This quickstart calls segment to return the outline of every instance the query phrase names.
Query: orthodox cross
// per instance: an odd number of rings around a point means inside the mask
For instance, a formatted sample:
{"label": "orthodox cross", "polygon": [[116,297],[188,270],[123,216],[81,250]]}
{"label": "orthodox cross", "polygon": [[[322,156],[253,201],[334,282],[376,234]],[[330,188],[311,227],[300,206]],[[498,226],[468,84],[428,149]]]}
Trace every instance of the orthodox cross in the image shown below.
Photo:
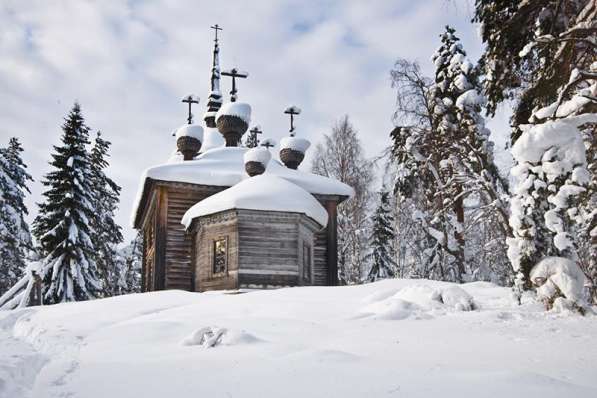
{"label": "orthodox cross", "polygon": [[250,132],[250,134],[247,140],[247,147],[252,148],[256,147],[259,145],[259,141],[257,137],[258,134],[262,134],[262,132],[259,126],[256,126],[248,132]]}
{"label": "orthodox cross", "polygon": [[217,44],[218,40],[218,30],[224,30],[217,24],[214,25],[209,28],[214,29],[215,33],[215,40],[214,40]]}
{"label": "orthodox cross", "polygon": [[274,140],[267,138],[269,139],[265,139],[261,144],[261,146],[266,147],[269,151],[269,147],[270,148],[275,146],[275,141],[272,141]]}
{"label": "orthodox cross", "polygon": [[289,114],[290,116],[290,128],[289,133],[290,131],[290,135],[292,138],[295,134],[294,133],[294,117],[295,115],[299,115],[301,112],[300,108],[299,108],[295,106],[289,106],[284,112],[285,114]]}
{"label": "orthodox cross", "polygon": [[237,98],[236,79],[237,78],[245,78],[249,77],[247,72],[242,72],[238,71],[235,67],[232,70],[226,71],[221,72],[222,75],[232,77],[232,91],[230,92],[231,96],[231,102],[235,102]]}
{"label": "orthodox cross", "polygon": [[188,103],[188,119],[187,117],[188,124],[192,124],[193,115],[191,111],[192,104],[198,104],[200,99],[196,96],[191,94],[183,98],[182,101],[184,103]]}

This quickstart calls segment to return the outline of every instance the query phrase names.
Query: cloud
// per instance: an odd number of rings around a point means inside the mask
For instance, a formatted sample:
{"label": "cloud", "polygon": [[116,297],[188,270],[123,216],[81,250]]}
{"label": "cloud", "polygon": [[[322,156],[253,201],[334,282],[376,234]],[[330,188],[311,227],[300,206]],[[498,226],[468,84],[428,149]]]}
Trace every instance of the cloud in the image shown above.
{"label": "cloud", "polygon": [[[304,110],[298,121],[299,132],[316,144],[339,117],[348,113],[358,129],[368,155],[376,155],[388,144],[395,94],[390,86],[389,71],[397,57],[418,59],[428,73],[432,73],[430,56],[439,44],[438,36],[446,23],[454,25],[473,60],[480,54],[481,46],[474,26],[470,24],[470,0],[452,2],[372,1],[228,1],[217,4],[211,1],[99,1],[25,2],[13,0],[0,4],[0,104],[0,140],[5,143],[10,136],[19,136],[26,150],[25,158],[36,180],[28,204],[33,217],[43,188],[40,181],[49,168],[47,164],[52,147],[59,142],[61,122],[75,100],[80,101],[89,126],[102,132],[112,143],[110,175],[123,187],[118,222],[126,228],[139,177],[143,169],[166,160],[175,144],[171,132],[186,121],[186,108],[179,101],[184,94],[195,93],[203,98],[195,115],[202,115],[208,90],[212,45],[212,31],[208,27],[216,22],[222,26],[221,61],[224,68],[235,66],[250,72],[249,78],[240,82],[240,99],[252,103],[254,121],[262,126],[265,135],[279,140],[288,130],[288,120],[282,112],[288,104],[296,104]],[[222,90],[229,91],[229,82],[223,81]]]}

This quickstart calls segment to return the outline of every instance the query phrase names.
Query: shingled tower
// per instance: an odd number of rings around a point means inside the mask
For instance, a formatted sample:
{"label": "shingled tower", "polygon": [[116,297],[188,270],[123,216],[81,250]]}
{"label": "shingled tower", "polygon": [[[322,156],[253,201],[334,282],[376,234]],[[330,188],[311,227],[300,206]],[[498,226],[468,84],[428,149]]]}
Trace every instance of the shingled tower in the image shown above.
{"label": "shingled tower", "polygon": [[222,104],[222,95],[220,89],[220,75],[219,54],[218,31],[223,29],[217,24],[211,27],[215,32],[213,56],[211,76],[211,86],[207,104],[207,112],[205,113],[204,120],[206,124],[206,127],[215,128],[216,126],[215,116]]}

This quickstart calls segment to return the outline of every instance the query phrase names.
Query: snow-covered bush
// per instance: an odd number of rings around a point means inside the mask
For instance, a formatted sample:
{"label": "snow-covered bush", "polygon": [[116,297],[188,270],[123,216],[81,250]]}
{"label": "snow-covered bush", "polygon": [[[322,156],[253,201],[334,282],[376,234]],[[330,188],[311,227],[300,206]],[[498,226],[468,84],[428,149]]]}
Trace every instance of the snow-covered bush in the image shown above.
{"label": "snow-covered bush", "polygon": [[576,263],[566,258],[560,257],[547,257],[538,263],[531,269],[530,276],[531,281],[536,287],[538,298],[545,303],[547,309],[554,309],[558,310],[567,309],[573,309],[583,313],[584,302],[583,295],[583,289],[585,281],[585,276]]}

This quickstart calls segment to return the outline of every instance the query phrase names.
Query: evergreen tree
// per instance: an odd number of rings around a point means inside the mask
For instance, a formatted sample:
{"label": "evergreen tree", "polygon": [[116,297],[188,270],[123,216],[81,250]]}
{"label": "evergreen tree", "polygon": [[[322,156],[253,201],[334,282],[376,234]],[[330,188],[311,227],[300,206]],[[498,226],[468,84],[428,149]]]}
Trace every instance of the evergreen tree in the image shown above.
{"label": "evergreen tree", "polygon": [[137,293],[141,291],[141,272],[142,264],[143,242],[143,236],[140,231],[125,249],[123,255],[125,262],[126,270],[125,277],[126,293]]}
{"label": "evergreen tree", "polygon": [[463,92],[473,87],[467,77],[473,67],[465,58],[465,53],[453,28],[446,26],[446,32],[441,35],[442,44],[431,58],[435,65],[435,83],[429,88],[430,102],[433,108],[432,123],[432,150],[431,154],[436,167],[438,187],[434,200],[436,209],[436,213],[431,226],[442,233],[444,243],[441,247],[451,256],[450,272],[457,281],[462,281],[465,272],[464,207],[463,181],[461,177],[462,171],[458,150],[458,145],[463,139],[464,134],[459,123],[456,104],[456,100]]}
{"label": "evergreen tree", "polygon": [[447,26],[446,31],[442,36],[442,44],[433,59],[436,65],[436,80],[430,91],[434,112],[433,118],[435,129],[441,136],[440,142],[443,153],[440,163],[440,175],[445,176],[444,180],[447,202],[451,202],[456,222],[454,237],[458,248],[457,261],[461,271],[465,270],[461,263],[464,259],[465,199],[479,204],[485,214],[475,214],[475,218],[481,219],[492,218],[505,236],[511,236],[509,223],[506,197],[508,186],[501,176],[493,160],[493,145],[489,140],[489,133],[481,113],[485,100],[481,93],[482,89],[478,77],[478,72],[467,59],[453,28]]}
{"label": "evergreen tree", "polygon": [[93,174],[87,149],[89,129],[85,124],[79,104],[75,103],[62,127],[61,146],[54,146],[51,163],[52,169],[41,183],[48,188],[43,194],[45,198],[39,206],[39,213],[33,223],[33,232],[39,244],[46,265],[52,264],[50,270],[44,277],[44,303],[86,300],[96,297],[102,288],[98,279],[95,259],[95,248],[91,240],[90,221],[94,218]]}
{"label": "evergreen tree", "polygon": [[366,260],[371,261],[371,266],[368,275],[368,280],[373,281],[395,276],[396,263],[395,259],[394,242],[395,235],[394,226],[394,218],[390,207],[389,196],[389,192],[381,190],[380,195],[380,200],[373,217],[373,221],[372,232],[369,240],[372,251],[366,256]]}
{"label": "evergreen tree", "polygon": [[113,180],[106,176],[105,171],[109,164],[107,160],[110,143],[102,138],[99,131],[95,138],[90,154],[92,201],[94,212],[90,220],[91,233],[90,237],[95,249],[95,259],[100,278],[103,282],[103,294],[109,296],[116,295],[126,288],[124,281],[126,272],[125,265],[117,250],[118,245],[123,241],[121,227],[116,224],[114,217],[119,201],[120,188]]}
{"label": "evergreen tree", "polygon": [[512,121],[512,142],[515,142],[522,132],[519,126],[527,124],[534,110],[549,105],[558,97],[560,89],[568,83],[568,79],[574,69],[587,71],[595,59],[595,46],[591,39],[597,32],[594,22],[597,14],[597,5],[594,0],[566,0],[562,1],[538,0],[523,2],[519,0],[476,0],[474,21],[481,24],[481,35],[485,48],[480,61],[487,77],[484,82],[484,91],[487,97],[486,107],[489,114],[493,115],[499,104],[506,100],[515,100]]}
{"label": "evergreen tree", "polygon": [[[425,232],[409,250],[420,264],[415,275],[442,280],[462,281],[466,278],[487,278],[487,272],[482,277],[478,266],[467,260],[481,242],[476,235],[467,245],[467,233],[472,225],[467,223],[465,215],[472,220],[492,219],[500,229],[484,236],[502,235],[502,242],[510,233],[506,199],[507,187],[493,161],[493,148],[481,113],[483,100],[476,70],[466,58],[466,54],[451,27],[446,27],[446,32],[441,35],[442,44],[433,56],[436,71],[433,82],[421,75],[418,64],[399,59],[392,74],[394,86],[398,89],[398,107],[395,119],[402,124],[392,132],[393,145],[392,152],[397,168],[395,186],[399,205],[410,209],[399,222],[416,235]],[[465,209],[465,199],[469,205]]]}
{"label": "evergreen tree", "polygon": [[24,200],[25,194],[30,192],[27,186],[27,182],[32,180],[21,157],[23,150],[17,138],[9,139],[8,147],[0,149],[0,295],[14,285],[25,271],[27,254],[32,248],[31,236],[28,225],[24,218],[28,213]]}
{"label": "evergreen tree", "polygon": [[597,89],[595,83],[597,76],[595,37],[596,33],[597,4],[594,0],[562,1],[541,0],[530,2],[476,0],[475,21],[482,23],[482,38],[487,47],[481,60],[487,76],[484,89],[488,98],[487,111],[492,114],[499,103],[507,99],[515,99],[511,138],[513,154],[517,163],[512,172],[516,180],[512,202],[510,223],[513,228],[513,238],[508,241],[509,249],[508,255],[517,275],[517,293],[520,298],[520,290],[530,288],[529,272],[537,262],[547,256],[561,256],[585,265],[586,275],[591,265],[591,225],[595,225],[595,216],[590,207],[596,201],[594,187],[595,158],[587,158],[585,150],[595,141],[596,127]]}

